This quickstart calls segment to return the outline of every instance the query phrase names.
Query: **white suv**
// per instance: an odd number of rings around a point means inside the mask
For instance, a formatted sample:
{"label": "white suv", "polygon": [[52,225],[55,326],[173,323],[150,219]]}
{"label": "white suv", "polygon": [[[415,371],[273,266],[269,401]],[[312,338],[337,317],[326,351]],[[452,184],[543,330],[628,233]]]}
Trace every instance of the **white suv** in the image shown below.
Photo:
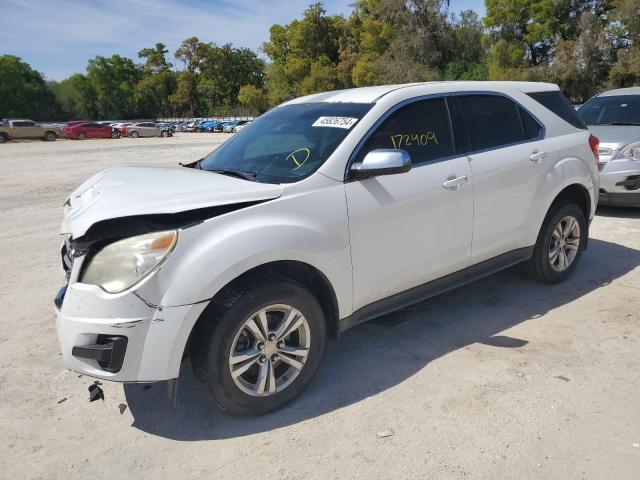
{"label": "white suv", "polygon": [[259,414],[278,408],[299,395],[318,369],[327,335],[334,338],[352,326],[521,262],[536,279],[552,283],[564,280],[573,272],[587,243],[589,223],[595,212],[598,187],[597,144],[554,84],[510,82],[439,82],[362,88],[311,95],[278,106],[248,126],[208,156],[185,167],[117,166],[95,175],[71,194],[65,205],[62,256],[68,284],[56,296],[58,334],[65,363],[70,369],[107,380],[147,382],[177,379],[183,357],[189,352],[196,375],[220,407],[235,414]]}

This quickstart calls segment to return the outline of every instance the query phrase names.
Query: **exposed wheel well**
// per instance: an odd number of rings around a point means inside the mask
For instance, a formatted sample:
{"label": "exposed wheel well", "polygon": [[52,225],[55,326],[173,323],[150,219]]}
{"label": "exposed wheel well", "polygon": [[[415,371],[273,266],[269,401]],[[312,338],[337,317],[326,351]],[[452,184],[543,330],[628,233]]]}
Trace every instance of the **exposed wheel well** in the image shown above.
{"label": "exposed wheel well", "polygon": [[590,216],[591,203],[588,190],[584,186],[577,184],[572,184],[564,189],[557,195],[556,199],[564,199],[572,201],[578,205],[582,210],[585,216],[585,219],[588,223]]}
{"label": "exposed wheel well", "polygon": [[218,302],[233,293],[239,285],[245,285],[276,277],[289,279],[302,285],[314,295],[322,307],[327,325],[327,332],[330,337],[337,338],[339,334],[338,307],[336,295],[330,283],[324,274],[311,265],[298,261],[275,261],[255,267],[230,282],[217,293],[211,300],[208,307],[201,314],[192,330],[185,351],[185,355],[189,350],[192,336],[209,317],[210,308],[214,308],[222,302]]}
{"label": "exposed wheel well", "polygon": [[561,191],[554,200],[554,204],[559,199],[563,199],[571,201],[577,204],[583,212],[587,226],[587,232],[586,241],[584,246],[585,250],[588,247],[589,237],[588,231],[589,227],[589,222],[591,210],[591,201],[588,190],[584,186],[577,184],[572,184]]}

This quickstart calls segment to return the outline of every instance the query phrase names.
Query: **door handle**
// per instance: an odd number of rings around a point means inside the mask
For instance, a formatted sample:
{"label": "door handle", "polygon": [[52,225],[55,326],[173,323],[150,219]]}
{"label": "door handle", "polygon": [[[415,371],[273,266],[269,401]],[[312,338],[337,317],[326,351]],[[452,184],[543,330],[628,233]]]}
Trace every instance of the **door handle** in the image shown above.
{"label": "door handle", "polygon": [[529,157],[531,161],[537,164],[541,162],[541,161],[548,156],[547,152],[534,152]]}
{"label": "door handle", "polygon": [[443,183],[443,188],[450,190],[458,190],[460,186],[461,185],[469,181],[467,176],[460,176],[462,177],[452,178],[454,179],[449,179]]}

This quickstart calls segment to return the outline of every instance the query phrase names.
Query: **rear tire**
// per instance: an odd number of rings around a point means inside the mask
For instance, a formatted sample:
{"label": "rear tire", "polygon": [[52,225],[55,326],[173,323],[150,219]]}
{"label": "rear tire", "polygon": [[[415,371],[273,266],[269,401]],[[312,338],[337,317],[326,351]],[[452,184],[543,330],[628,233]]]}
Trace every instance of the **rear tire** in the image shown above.
{"label": "rear tire", "polygon": [[167,131],[166,130],[162,130],[164,131],[161,131],[161,137],[167,137],[168,135]]}
{"label": "rear tire", "polygon": [[132,133],[131,131],[130,137],[134,138],[138,138],[139,137],[139,133],[137,131],[133,131]]}
{"label": "rear tire", "polygon": [[86,136],[84,133],[80,133],[77,135],[77,139],[80,140],[86,140],[87,137]]}
{"label": "rear tire", "polygon": [[8,135],[4,133],[0,133],[0,143],[5,143],[9,141],[9,139]]}
{"label": "rear tire", "polygon": [[[282,278],[277,278],[270,282],[247,284],[241,288],[231,290],[220,300],[206,309],[204,321],[192,335],[192,364],[195,375],[215,402],[224,410],[235,415],[260,415],[280,408],[298,396],[311,381],[318,368],[323,353],[326,334],[326,327],[322,309],[315,297],[300,285]],[[238,355],[249,360],[232,362],[231,358]],[[287,334],[287,329],[282,325],[289,325],[292,331]],[[238,374],[238,369],[243,369],[243,373]]]}
{"label": "rear tire", "polygon": [[45,141],[55,141],[57,137],[55,133],[50,131],[49,131],[45,133],[44,137],[43,137]]}
{"label": "rear tire", "polygon": [[576,268],[587,240],[587,226],[585,217],[581,208],[572,201],[560,199],[552,205],[541,227],[534,249],[532,258],[523,264],[525,272],[531,277],[544,283],[559,283],[569,277]]}
{"label": "rear tire", "polygon": [[120,132],[116,129],[114,130],[112,130],[111,137],[113,139],[117,139],[121,137]]}

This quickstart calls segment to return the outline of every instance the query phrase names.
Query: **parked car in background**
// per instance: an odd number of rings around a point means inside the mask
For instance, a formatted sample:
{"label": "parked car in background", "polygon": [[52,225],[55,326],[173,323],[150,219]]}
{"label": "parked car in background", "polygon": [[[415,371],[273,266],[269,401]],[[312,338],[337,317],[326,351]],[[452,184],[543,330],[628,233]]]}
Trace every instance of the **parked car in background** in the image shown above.
{"label": "parked car in background", "polygon": [[41,139],[47,141],[55,141],[60,134],[60,130],[57,126],[42,124],[26,119],[7,119],[0,122],[0,144],[10,140],[19,139]]}
{"label": "parked car in background", "polygon": [[200,131],[205,132],[213,132],[214,128],[221,122],[217,121],[205,121],[207,122],[203,122],[200,126]]}
{"label": "parked car in background", "polygon": [[247,126],[251,123],[251,120],[241,120],[233,127],[232,132],[237,132],[241,130]]}
{"label": "parked car in background", "polygon": [[112,129],[111,125],[104,125],[92,122],[85,122],[87,123],[82,123],[65,126],[62,130],[62,133],[66,139],[74,139],[81,140],[99,138],[118,138],[120,134]]}
{"label": "parked car in background", "polygon": [[223,132],[225,127],[231,122],[229,121],[223,121],[214,127],[213,132],[219,133]]}
{"label": "parked car in background", "polygon": [[172,136],[172,131],[166,127],[164,128],[153,122],[139,122],[141,123],[136,123],[122,127],[121,134],[124,136],[135,138],[142,137],[165,137]]}
{"label": "parked car in background", "polygon": [[294,99],[263,114],[244,134],[234,136],[207,156],[180,169],[170,166],[118,165],[96,174],[70,194],[64,205],[62,260],[66,281],[56,297],[56,329],[65,366],[86,375],[119,382],[177,381],[188,344],[195,376],[218,405],[232,414],[257,415],[282,407],[303,392],[320,365],[327,336],[335,338],[353,326],[520,263],[532,277],[544,283],[558,283],[572,276],[587,245],[589,224],[596,208],[598,143],[554,84],[529,82],[432,82],[341,90]]}
{"label": "parked car in background", "polygon": [[237,125],[238,125],[240,121],[236,120],[234,121],[232,121],[226,122],[225,126],[223,128],[223,132],[225,133],[229,133],[233,132],[233,128]]}
{"label": "parked car in background", "polygon": [[185,131],[190,132],[196,132],[199,130],[199,126],[204,122],[201,120],[194,120],[196,121],[189,122],[186,126]]}
{"label": "parked car in background", "polygon": [[591,131],[600,139],[599,151],[600,165],[599,204],[603,205],[640,207],[640,87],[632,87],[605,91],[591,98],[577,111]]}

